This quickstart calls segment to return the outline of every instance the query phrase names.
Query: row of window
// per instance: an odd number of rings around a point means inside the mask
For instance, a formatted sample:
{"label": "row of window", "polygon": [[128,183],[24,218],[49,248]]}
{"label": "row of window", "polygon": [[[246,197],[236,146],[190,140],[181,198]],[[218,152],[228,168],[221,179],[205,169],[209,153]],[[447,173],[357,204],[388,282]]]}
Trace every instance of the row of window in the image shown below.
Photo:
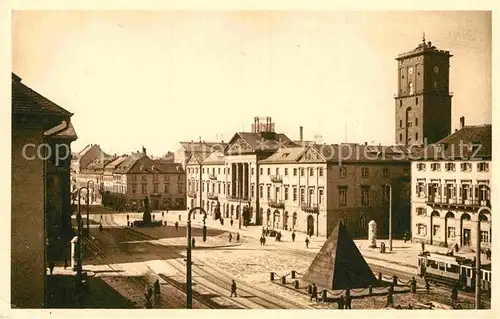
{"label": "row of window", "polygon": [[[480,172],[488,172],[489,170],[489,163],[487,162],[481,162],[477,163],[477,171]],[[472,163],[468,162],[464,162],[466,163],[460,163],[460,171],[463,172],[471,172],[472,170]],[[456,171],[456,163],[448,162],[450,163],[445,163],[445,171]],[[431,163],[430,166],[431,171],[440,171],[441,169],[441,163]],[[420,171],[425,171],[426,169],[426,164],[424,163],[418,163],[417,166],[417,170]]]}
{"label": "row of window", "polygon": [[[417,142],[419,138],[419,134],[417,131],[415,134],[415,139]],[[403,135],[404,134],[400,133],[399,138],[400,142],[403,142]],[[408,136],[407,142],[411,142],[411,138],[412,137]]]}
{"label": "row of window", "polygon": [[[452,240],[456,239],[457,234],[456,232],[456,228],[453,226],[448,226],[447,229],[446,234],[445,234],[448,239]],[[427,236],[427,225],[423,223],[417,223],[417,235],[422,236]],[[481,231],[481,242],[489,243],[490,241],[490,232],[488,231]],[[433,225],[432,234],[433,237],[437,237],[441,235],[441,225]]]}
{"label": "row of window", "polygon": [[[153,178],[152,179],[153,181],[157,181],[159,180],[159,176],[163,176],[163,180],[165,181],[169,181],[171,180],[171,176],[170,175],[152,174]],[[134,174],[132,174],[131,177],[131,181],[132,181],[136,182],[138,179],[138,175]],[[141,177],[141,181],[148,181],[148,175],[140,175]],[[177,175],[177,180],[179,181],[183,181],[184,177],[183,175]]]}
{"label": "row of window", "polygon": [[[148,184],[143,183],[142,185],[141,183],[141,194],[148,194]],[[160,184],[158,183],[154,183],[153,186],[153,192],[151,193],[155,193],[157,194],[161,192],[160,189]],[[163,193],[167,194],[170,193],[171,189],[171,185],[167,183],[165,183],[163,189]],[[178,188],[177,190],[180,195],[184,192],[184,185],[182,184],[177,184]],[[132,192],[134,194],[136,194],[138,185],[136,184],[131,184]]]}
{"label": "row of window", "polygon": [[[413,122],[412,121],[408,121],[407,123],[407,127],[410,128],[413,126]],[[399,124],[399,128],[403,128],[403,120],[400,119]],[[418,125],[418,118],[415,118],[415,127],[419,126]],[[417,105],[418,103],[418,97],[417,99]]]}
{"label": "row of window", "polygon": [[424,181],[418,181],[416,187],[416,193],[417,197],[421,198],[426,197],[435,198],[436,196],[441,197],[443,194],[443,200],[447,200],[449,199],[454,200],[458,199],[457,192],[458,188],[460,197],[466,205],[465,201],[475,199],[480,201],[485,200],[490,200],[490,188],[486,183],[482,183],[473,185],[469,182],[461,183],[463,184],[458,185],[454,183],[447,183],[443,185],[436,183],[430,183],[426,185]]}
{"label": "row of window", "polygon": [[[297,176],[298,172],[300,172],[300,176],[305,176],[305,168],[293,168],[293,176]],[[345,178],[347,175],[347,167],[339,167],[339,177]],[[369,177],[369,168],[363,167],[361,170],[361,177]],[[382,173],[383,177],[390,177],[390,172],[389,168],[383,168]],[[315,175],[314,171],[317,170],[314,168],[307,168],[309,177]],[[187,168],[188,172],[198,174],[198,168]],[[324,173],[323,168],[317,168],[319,177],[323,177]],[[410,174],[410,168],[404,168],[403,172],[405,176]],[[276,176],[280,176],[280,169],[276,167],[275,172]],[[284,176],[288,176],[289,172],[288,168],[284,168]],[[264,168],[260,168],[260,176],[264,175]],[[270,176],[271,174],[271,168],[267,168],[267,175]],[[251,168],[251,174],[254,175],[255,173],[254,168]],[[212,175],[215,175],[215,168],[212,168]],[[205,169],[203,168],[201,173],[205,173]],[[221,169],[222,168],[218,168],[219,174]],[[227,168],[229,173],[230,168]],[[224,167],[224,174],[226,169]],[[209,170],[207,167],[207,173]]]}

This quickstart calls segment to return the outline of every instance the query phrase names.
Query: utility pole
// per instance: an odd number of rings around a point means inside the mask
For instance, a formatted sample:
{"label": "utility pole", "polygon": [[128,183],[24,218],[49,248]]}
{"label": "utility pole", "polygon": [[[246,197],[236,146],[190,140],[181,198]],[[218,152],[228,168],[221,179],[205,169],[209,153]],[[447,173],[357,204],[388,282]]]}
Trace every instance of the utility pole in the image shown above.
{"label": "utility pole", "polygon": [[86,212],[87,218],[86,222],[87,226],[86,228],[87,232],[86,234],[88,238],[90,236],[89,219],[89,208],[90,194],[89,189],[90,191],[89,184],[90,183],[92,183],[93,188],[92,188],[94,193],[95,185],[95,184],[93,180],[88,180],[87,183],[87,189]]}
{"label": "utility pole", "polygon": [[192,249],[191,220],[191,216],[194,211],[199,210],[204,214],[204,219],[207,216],[206,211],[201,207],[194,207],[189,210],[187,221],[187,242],[186,265],[186,309],[192,309],[192,294],[193,296],[192,287]]}

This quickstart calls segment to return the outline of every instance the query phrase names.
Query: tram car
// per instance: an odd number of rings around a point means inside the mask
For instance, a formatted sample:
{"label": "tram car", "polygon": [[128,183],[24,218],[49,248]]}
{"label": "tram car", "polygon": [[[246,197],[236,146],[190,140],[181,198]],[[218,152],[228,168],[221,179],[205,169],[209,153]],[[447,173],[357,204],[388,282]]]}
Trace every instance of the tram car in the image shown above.
{"label": "tram car", "polygon": [[[418,256],[417,267],[418,265],[417,275],[425,278],[431,282],[442,284],[452,287],[457,285],[457,288],[467,291],[474,290],[476,278],[475,263],[473,260],[458,256],[447,254],[424,252]],[[491,264],[481,266],[481,290],[491,294]]]}

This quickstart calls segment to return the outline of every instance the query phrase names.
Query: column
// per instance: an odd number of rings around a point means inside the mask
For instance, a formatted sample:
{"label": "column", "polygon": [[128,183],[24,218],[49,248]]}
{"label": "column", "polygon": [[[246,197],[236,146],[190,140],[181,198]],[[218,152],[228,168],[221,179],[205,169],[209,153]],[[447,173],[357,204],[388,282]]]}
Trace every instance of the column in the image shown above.
{"label": "column", "polygon": [[242,182],[243,191],[243,197],[248,198],[248,165],[249,164],[245,163],[243,165],[243,179],[242,177],[243,183]]}
{"label": "column", "polygon": [[235,196],[236,194],[236,178],[237,180],[236,173],[236,164],[232,163],[231,166],[231,190],[230,194],[231,196]]}
{"label": "column", "polygon": [[241,181],[240,176],[241,171],[240,168],[240,163],[236,163],[235,166],[236,170],[235,179],[235,194],[238,198],[240,195],[240,191],[241,187],[240,184]]}

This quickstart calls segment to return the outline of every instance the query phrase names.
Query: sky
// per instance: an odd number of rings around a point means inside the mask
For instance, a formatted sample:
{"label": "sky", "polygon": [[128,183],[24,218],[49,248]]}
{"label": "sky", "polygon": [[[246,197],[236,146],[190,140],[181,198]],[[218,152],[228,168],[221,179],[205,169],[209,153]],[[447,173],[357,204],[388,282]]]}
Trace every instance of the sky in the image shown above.
{"label": "sky", "polygon": [[238,131],[250,131],[254,116],[271,116],[276,124],[276,131],[284,133],[294,140],[299,138],[299,126],[304,126],[304,139],[313,141],[318,133],[324,143],[359,142],[394,144],[395,103],[394,95],[397,91],[397,55],[415,48],[422,40],[422,34],[439,49],[451,51],[450,91],[454,93],[452,101],[452,130],[458,127],[460,117],[465,116],[467,125],[491,123],[491,14],[487,12],[440,12],[262,11],[15,11],[12,15],[12,70],[30,87],[74,114],[72,120],[79,138],[71,146],[77,152],[90,143],[100,144],[105,152],[121,154],[139,150],[144,145],[149,153],[158,156],[177,149],[179,141],[229,139]]}

